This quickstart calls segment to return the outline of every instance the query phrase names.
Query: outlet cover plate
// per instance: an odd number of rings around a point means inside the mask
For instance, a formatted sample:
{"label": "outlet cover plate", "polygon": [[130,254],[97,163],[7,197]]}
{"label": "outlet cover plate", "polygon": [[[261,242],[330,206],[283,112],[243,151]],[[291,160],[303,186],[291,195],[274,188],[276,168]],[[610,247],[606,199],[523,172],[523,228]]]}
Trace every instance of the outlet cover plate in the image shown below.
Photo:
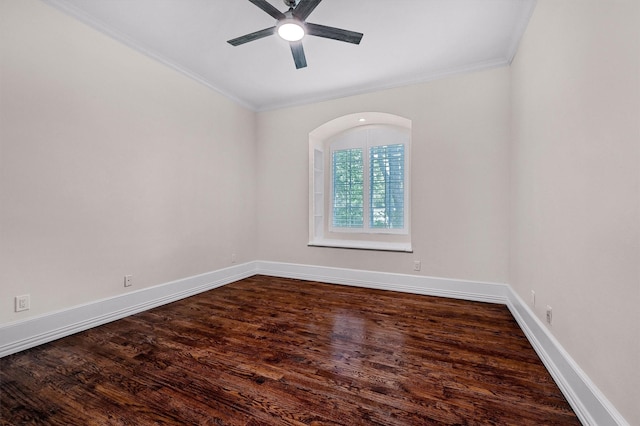
{"label": "outlet cover plate", "polygon": [[19,312],[29,310],[30,308],[30,295],[26,295],[16,296],[15,299],[15,312]]}

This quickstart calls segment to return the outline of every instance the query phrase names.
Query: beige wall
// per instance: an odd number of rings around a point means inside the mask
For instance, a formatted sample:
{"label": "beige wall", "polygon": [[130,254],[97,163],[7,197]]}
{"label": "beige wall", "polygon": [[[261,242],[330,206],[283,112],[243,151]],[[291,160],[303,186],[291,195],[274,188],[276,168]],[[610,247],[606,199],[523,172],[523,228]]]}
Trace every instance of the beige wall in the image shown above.
{"label": "beige wall", "polygon": [[[502,68],[483,72],[452,77],[434,82],[258,114],[257,138],[259,258],[264,260],[413,274],[413,260],[422,260],[422,275],[506,283],[508,251],[507,247],[508,219],[508,134],[509,68]],[[310,131],[331,120],[344,115],[364,111],[374,111],[395,114],[412,120],[412,238],[414,253],[376,252],[308,246],[308,135]]]}
{"label": "beige wall", "polygon": [[539,2],[512,67],[513,91],[511,165],[511,253],[509,282],[525,301],[530,302],[530,291],[535,290],[537,298],[535,312],[543,320],[546,305],[553,307],[553,322],[550,330],[575,360],[631,424],[640,424],[639,392],[640,384],[640,222],[640,4],[637,0],[595,1],[566,1],[544,0]]}
{"label": "beige wall", "polygon": [[[255,208],[254,180],[255,114],[195,82],[35,0],[1,0],[0,5],[0,309],[0,324],[230,266],[232,252],[238,254],[238,262],[254,260]],[[31,294],[31,311],[14,314],[14,295]],[[132,273],[134,286],[129,290],[123,288],[123,275]]]}
{"label": "beige wall", "polygon": [[[0,324],[121,294],[123,275],[134,274],[134,290],[230,266],[232,252],[243,262],[257,259],[411,274],[414,260],[422,260],[422,275],[510,283],[526,302],[536,290],[536,314],[543,320],[545,304],[554,307],[552,333],[632,425],[640,423],[636,392],[640,385],[640,139],[639,2],[629,1],[540,0],[513,66],[326,102],[256,114],[35,0],[1,0],[0,9]],[[413,120],[412,216],[414,254],[308,247],[308,132],[338,116],[363,111],[389,112]],[[13,312],[13,296],[30,292],[32,310],[17,314]]]}

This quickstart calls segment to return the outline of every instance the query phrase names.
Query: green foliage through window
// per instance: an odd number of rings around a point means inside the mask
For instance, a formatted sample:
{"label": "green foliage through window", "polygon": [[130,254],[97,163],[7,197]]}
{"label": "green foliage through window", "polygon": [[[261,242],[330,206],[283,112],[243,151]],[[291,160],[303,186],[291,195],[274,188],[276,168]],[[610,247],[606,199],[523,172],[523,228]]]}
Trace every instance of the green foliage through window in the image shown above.
{"label": "green foliage through window", "polygon": [[[405,217],[404,205],[405,197],[405,157],[403,144],[380,145],[370,147],[366,164],[362,147],[337,150],[333,152],[332,160],[333,184],[332,225],[336,228],[363,228],[365,213],[365,192],[367,192],[367,224],[370,229],[403,229]],[[368,182],[365,181],[365,167],[368,167],[367,174]]]}
{"label": "green foliage through window", "polygon": [[344,228],[362,228],[364,223],[364,175],[363,154],[362,149],[354,148],[334,151],[332,160],[333,174],[333,226]]}
{"label": "green foliage through window", "polygon": [[404,144],[376,146],[370,147],[370,167],[369,224],[371,228],[394,229],[401,229],[404,225]]}

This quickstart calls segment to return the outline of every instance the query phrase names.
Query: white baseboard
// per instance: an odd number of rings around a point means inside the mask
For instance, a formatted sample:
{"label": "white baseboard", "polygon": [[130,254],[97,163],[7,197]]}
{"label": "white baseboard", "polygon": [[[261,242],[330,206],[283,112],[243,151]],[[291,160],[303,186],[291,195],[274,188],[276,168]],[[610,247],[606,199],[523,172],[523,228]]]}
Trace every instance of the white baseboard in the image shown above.
{"label": "white baseboard", "polygon": [[256,261],[256,273],[272,276],[291,278],[328,283],[395,291],[484,302],[505,304],[507,300],[508,285],[482,282],[422,276],[328,267],[272,262]]}
{"label": "white baseboard", "polygon": [[369,288],[493,303],[505,304],[509,309],[583,424],[596,426],[607,425],[630,426],[626,421],[580,368],[537,317],[507,284],[482,282],[442,278],[275,262],[255,261],[133,292],[44,315],[0,326],[0,357],[8,355],[137,313],[234,282],[257,274]]}
{"label": "white baseboard", "polygon": [[565,350],[548,329],[529,307],[510,287],[507,306],[539,356],[580,420],[584,425],[603,426],[607,425],[630,426],[627,422]]}
{"label": "white baseboard", "polygon": [[73,307],[64,310],[13,322],[0,326],[0,357],[8,355],[82,331],[206,291],[255,275],[255,262],[243,264],[139,290]]}

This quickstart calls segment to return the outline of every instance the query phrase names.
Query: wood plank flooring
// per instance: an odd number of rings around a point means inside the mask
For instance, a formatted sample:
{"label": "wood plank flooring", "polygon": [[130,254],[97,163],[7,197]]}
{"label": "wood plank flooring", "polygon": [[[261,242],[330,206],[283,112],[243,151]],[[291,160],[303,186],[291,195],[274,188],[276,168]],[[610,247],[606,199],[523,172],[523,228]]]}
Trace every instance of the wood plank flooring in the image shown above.
{"label": "wood plank flooring", "polygon": [[11,425],[386,425],[579,425],[578,420],[505,306],[257,276],[0,359],[0,425]]}

